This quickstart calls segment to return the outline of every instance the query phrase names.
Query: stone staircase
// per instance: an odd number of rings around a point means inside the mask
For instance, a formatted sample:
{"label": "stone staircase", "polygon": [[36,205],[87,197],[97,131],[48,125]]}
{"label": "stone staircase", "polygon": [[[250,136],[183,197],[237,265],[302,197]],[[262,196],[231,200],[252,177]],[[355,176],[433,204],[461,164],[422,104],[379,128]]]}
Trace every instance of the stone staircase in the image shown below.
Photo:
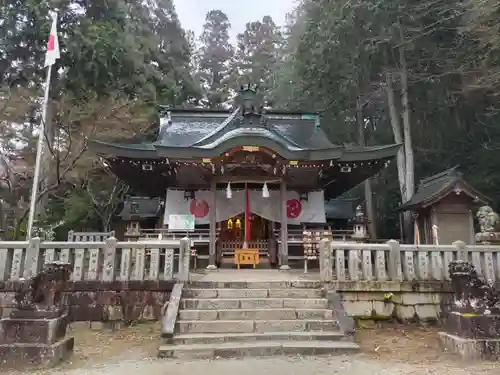
{"label": "stone staircase", "polygon": [[352,340],[352,335],[344,334],[328,301],[321,283],[314,281],[229,282],[199,282],[184,284],[174,335],[159,348],[159,357],[230,357],[299,354],[306,355],[356,352],[359,348]]}

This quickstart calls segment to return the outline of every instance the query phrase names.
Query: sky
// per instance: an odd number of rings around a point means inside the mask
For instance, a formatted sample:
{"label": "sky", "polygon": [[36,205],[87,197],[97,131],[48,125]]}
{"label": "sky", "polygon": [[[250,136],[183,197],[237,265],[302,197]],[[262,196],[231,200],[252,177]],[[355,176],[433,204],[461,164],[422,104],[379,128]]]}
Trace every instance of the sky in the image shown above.
{"label": "sky", "polygon": [[207,12],[214,9],[221,9],[228,17],[232,26],[230,35],[233,42],[236,40],[236,35],[244,31],[246,23],[262,19],[263,16],[270,15],[277,25],[283,25],[285,20],[286,14],[290,12],[294,7],[295,0],[251,0],[247,1],[235,0],[174,0],[175,7],[183,28],[193,30],[198,38],[200,36]]}

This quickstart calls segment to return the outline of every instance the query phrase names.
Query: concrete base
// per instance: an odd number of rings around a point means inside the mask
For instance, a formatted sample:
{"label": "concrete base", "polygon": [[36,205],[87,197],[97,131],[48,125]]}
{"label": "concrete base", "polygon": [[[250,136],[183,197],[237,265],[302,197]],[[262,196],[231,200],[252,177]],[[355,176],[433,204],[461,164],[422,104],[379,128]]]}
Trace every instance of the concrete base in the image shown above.
{"label": "concrete base", "polygon": [[442,347],[446,350],[453,353],[459,354],[462,359],[473,360],[500,360],[500,339],[467,339],[444,332],[439,332],[439,335]]}
{"label": "concrete base", "polygon": [[0,345],[0,368],[10,368],[33,367],[51,367],[56,365],[63,361],[67,360],[72,354],[74,346],[74,337],[68,337],[51,345],[30,343],[32,344],[22,343],[4,344]]}

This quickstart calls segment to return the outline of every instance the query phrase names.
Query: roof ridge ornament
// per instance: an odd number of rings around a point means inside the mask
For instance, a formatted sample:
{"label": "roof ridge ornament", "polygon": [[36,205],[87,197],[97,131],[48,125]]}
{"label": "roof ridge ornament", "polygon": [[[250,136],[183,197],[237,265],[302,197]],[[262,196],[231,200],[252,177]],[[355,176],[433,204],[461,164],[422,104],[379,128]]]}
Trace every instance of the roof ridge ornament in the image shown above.
{"label": "roof ridge ornament", "polygon": [[263,111],[262,101],[258,94],[258,84],[248,84],[246,85],[240,85],[240,93],[238,99],[241,109],[241,113],[243,117],[252,116],[261,116]]}

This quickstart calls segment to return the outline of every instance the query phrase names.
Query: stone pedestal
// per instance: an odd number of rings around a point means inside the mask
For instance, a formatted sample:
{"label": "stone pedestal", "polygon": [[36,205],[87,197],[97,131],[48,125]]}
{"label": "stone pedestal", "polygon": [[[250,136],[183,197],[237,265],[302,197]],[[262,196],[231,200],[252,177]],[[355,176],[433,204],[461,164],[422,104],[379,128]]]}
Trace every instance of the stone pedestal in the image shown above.
{"label": "stone pedestal", "polygon": [[496,244],[500,244],[500,232],[480,232],[475,235],[475,237],[476,243],[481,244],[491,244],[495,245]]}
{"label": "stone pedestal", "polygon": [[489,315],[484,315],[456,312],[451,312],[446,314],[445,332],[440,332],[440,339],[443,347],[447,350],[458,354],[465,359],[476,360],[481,359],[496,360],[500,360],[500,315],[493,314]]}
{"label": "stone pedestal", "polygon": [[9,318],[0,319],[0,367],[14,368],[22,366],[52,366],[66,359],[72,354],[74,345],[74,337],[65,337],[67,326],[69,322],[68,315],[59,310],[51,311],[14,310]]}

